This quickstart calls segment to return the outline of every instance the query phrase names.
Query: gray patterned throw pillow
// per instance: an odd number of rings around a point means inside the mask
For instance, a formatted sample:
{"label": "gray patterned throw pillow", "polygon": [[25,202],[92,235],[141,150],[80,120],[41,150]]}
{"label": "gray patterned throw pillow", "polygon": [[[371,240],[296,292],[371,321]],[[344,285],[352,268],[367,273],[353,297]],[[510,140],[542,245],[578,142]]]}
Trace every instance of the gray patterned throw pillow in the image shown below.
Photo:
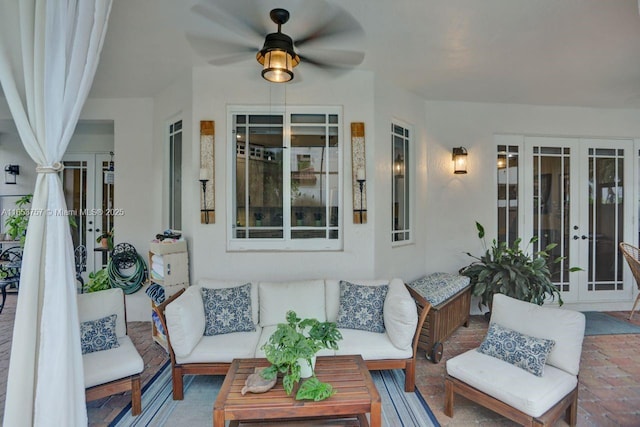
{"label": "gray patterned throw pillow", "polygon": [[547,339],[532,337],[507,328],[503,327],[496,323],[491,323],[487,334],[477,351],[484,354],[494,357],[514,365],[539,377],[543,375],[543,369],[548,356],[555,344],[555,341]]}
{"label": "gray patterned throw pillow", "polygon": [[255,325],[252,319],[251,283],[236,287],[215,289],[209,288],[201,288],[203,300],[205,316],[205,331],[204,335],[208,336],[239,332],[255,331]]}
{"label": "gray patterned throw pillow", "polygon": [[116,348],[120,346],[115,331],[117,314],[113,314],[103,318],[81,323],[81,344],[82,354],[84,354]]}
{"label": "gray patterned throw pillow", "polygon": [[338,318],[336,323],[339,328],[355,329],[367,331],[371,332],[384,333],[385,329],[383,317],[383,309],[384,303],[388,290],[388,285],[374,286],[359,285],[344,281],[340,281],[340,294]]}

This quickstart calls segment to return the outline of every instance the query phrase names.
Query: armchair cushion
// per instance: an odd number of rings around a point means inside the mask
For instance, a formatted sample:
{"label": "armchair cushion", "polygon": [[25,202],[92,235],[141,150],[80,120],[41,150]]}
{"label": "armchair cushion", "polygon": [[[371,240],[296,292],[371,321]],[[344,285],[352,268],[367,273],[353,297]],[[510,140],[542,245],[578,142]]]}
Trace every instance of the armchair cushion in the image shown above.
{"label": "armchair cushion", "polygon": [[542,376],[545,363],[549,354],[555,343],[553,340],[532,337],[501,326],[493,321],[490,326],[486,336],[478,349],[479,352],[502,360],[520,368],[537,376]]}
{"label": "armchair cushion", "polygon": [[549,365],[545,367],[544,376],[540,377],[531,374],[515,366],[472,349],[446,361],[446,369],[448,374],[473,387],[533,417],[537,417],[543,414],[577,386],[578,380],[576,376]]}
{"label": "armchair cushion", "polygon": [[81,323],[81,344],[82,354],[92,353],[119,347],[118,339],[115,332],[116,324],[116,314],[113,314],[96,320],[86,321]]}
{"label": "armchair cushion", "polygon": [[384,303],[388,292],[389,285],[373,286],[358,285],[345,281],[340,281],[340,288],[339,311],[336,325],[340,328],[344,328],[362,330],[371,332],[384,333],[385,329],[383,314]]}
{"label": "armchair cushion", "polygon": [[252,318],[251,284],[247,283],[241,286],[228,288],[215,289],[201,288],[205,317],[205,328],[204,335],[207,336],[231,333],[236,332],[244,332],[255,331],[255,325]]}
{"label": "armchair cushion", "polygon": [[511,298],[502,294],[494,294],[491,321],[506,327],[531,336],[542,337],[554,340],[555,344],[548,357],[547,364],[564,370],[574,375],[578,375],[585,325],[585,317],[583,313],[571,310],[540,306]]}
{"label": "armchair cushion", "polygon": [[144,368],[144,362],[132,342],[128,336],[119,338],[119,346],[112,349],[90,353],[83,355],[83,364],[85,388],[87,388],[106,383],[140,373]]}

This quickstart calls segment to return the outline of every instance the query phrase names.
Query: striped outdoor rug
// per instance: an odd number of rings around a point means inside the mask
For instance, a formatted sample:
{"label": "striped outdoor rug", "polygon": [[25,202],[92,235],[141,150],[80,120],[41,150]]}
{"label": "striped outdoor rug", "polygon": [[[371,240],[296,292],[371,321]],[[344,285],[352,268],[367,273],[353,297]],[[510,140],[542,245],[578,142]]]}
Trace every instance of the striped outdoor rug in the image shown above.
{"label": "striped outdoor rug", "polygon": [[[175,402],[172,398],[171,369],[166,364],[142,391],[142,414],[136,417],[131,416],[130,406],[124,409],[110,425],[114,427],[145,426],[187,426],[192,427],[211,426],[213,421],[212,416],[213,405],[223,381],[224,376],[185,376],[184,381],[185,393],[184,400]],[[404,372],[400,370],[387,370],[383,371],[370,371],[382,400],[382,425],[386,427],[418,427],[439,426],[436,418],[419,392],[404,393]]]}

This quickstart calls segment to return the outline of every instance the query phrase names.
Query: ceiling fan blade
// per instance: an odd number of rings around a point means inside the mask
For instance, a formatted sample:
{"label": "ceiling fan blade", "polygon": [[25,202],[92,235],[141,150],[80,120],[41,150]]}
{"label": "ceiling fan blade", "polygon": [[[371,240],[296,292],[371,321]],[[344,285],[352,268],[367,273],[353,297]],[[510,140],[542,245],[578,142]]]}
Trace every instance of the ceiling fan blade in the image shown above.
{"label": "ceiling fan blade", "polygon": [[199,3],[195,5],[191,8],[192,13],[199,15],[220,26],[241,36],[247,36],[252,39],[258,39],[262,40],[269,31],[264,25],[260,17],[256,16],[256,7],[251,7],[241,8],[241,3],[248,3],[245,1],[237,1],[235,2],[215,2],[216,6],[210,6]]}
{"label": "ceiling fan blade", "polygon": [[364,30],[356,19],[344,9],[335,6],[327,11],[324,17],[319,20],[322,23],[315,25],[312,29],[307,31],[303,36],[296,38],[294,43],[297,47],[326,38],[337,37],[346,38],[344,37],[358,38],[364,36]]}
{"label": "ceiling fan blade", "polygon": [[240,54],[249,56],[248,53],[257,53],[259,49],[246,43],[231,41],[216,39],[211,37],[192,34],[187,34],[186,37],[190,45],[196,53],[203,57],[208,58],[224,55],[235,54]]}
{"label": "ceiling fan blade", "polygon": [[252,58],[255,59],[255,57],[250,54],[245,52],[241,53],[233,54],[212,59],[208,63],[216,66],[227,65],[244,61]]}
{"label": "ceiling fan blade", "polygon": [[309,63],[321,68],[352,68],[362,63],[365,56],[364,52],[340,50],[318,49],[314,49],[311,53],[299,54],[302,63]]}

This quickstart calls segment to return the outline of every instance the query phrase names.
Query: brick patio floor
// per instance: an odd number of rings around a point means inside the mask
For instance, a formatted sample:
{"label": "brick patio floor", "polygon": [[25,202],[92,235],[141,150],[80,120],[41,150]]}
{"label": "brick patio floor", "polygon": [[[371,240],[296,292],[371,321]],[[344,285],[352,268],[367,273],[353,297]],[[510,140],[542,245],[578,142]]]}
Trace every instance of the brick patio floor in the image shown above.
{"label": "brick patio floor", "polygon": [[[640,334],[586,336],[582,354],[580,375],[578,425],[587,427],[640,426]],[[419,352],[416,373],[417,386],[442,426],[512,426],[516,424],[457,395],[454,418],[449,418],[443,414],[445,362],[452,357],[478,345],[486,332],[487,324],[481,316],[472,316],[470,326],[460,328],[445,342],[442,362],[434,364],[425,359],[423,351]],[[129,322],[129,333],[145,362],[145,370],[142,376],[143,387],[168,358],[164,350],[151,339],[151,328],[149,322]],[[9,294],[7,304],[0,316],[0,423],[3,415],[6,390],[6,381],[15,311],[16,294]],[[130,402],[130,392],[87,403],[89,423],[92,427],[108,426],[110,421]],[[608,313],[625,320],[628,316],[628,312]],[[640,314],[634,316],[633,323],[640,326]],[[559,421],[557,426],[566,426],[565,421]]]}

